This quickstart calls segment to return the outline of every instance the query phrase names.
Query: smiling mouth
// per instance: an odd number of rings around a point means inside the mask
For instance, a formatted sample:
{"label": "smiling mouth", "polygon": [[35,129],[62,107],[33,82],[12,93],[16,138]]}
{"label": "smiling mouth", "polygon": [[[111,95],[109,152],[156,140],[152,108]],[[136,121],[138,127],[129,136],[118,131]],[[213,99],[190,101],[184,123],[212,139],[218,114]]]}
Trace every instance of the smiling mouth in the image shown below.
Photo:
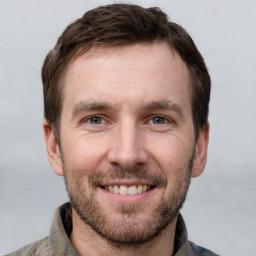
{"label": "smiling mouth", "polygon": [[104,186],[99,186],[102,188],[106,190],[115,194],[128,195],[133,195],[140,194],[147,191],[152,189],[156,187],[157,186],[147,185],[134,185],[130,186],[122,185],[108,185]]}

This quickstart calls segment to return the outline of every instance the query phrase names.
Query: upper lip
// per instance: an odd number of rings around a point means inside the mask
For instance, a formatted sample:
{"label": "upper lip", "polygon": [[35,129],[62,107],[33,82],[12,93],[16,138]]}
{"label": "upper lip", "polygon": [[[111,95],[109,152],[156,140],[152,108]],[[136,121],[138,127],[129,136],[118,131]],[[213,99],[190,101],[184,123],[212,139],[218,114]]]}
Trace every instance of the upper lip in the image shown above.
{"label": "upper lip", "polygon": [[114,181],[109,181],[100,183],[99,186],[104,186],[117,185],[121,186],[122,185],[126,186],[141,185],[148,185],[152,186],[155,185],[150,182],[141,180],[142,181],[134,180],[135,181],[129,180],[130,181],[126,180],[116,180]]}

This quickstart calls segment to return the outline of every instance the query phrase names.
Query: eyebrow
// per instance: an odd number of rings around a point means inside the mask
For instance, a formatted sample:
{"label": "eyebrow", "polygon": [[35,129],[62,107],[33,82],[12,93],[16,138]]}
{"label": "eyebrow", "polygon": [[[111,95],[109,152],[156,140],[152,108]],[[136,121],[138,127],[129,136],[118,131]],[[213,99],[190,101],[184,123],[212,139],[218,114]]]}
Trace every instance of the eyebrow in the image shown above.
{"label": "eyebrow", "polygon": [[146,111],[161,110],[170,110],[177,113],[180,117],[183,117],[183,112],[180,106],[175,103],[170,101],[166,99],[162,99],[164,100],[157,101],[153,101],[141,106],[141,110],[142,109]]}
{"label": "eyebrow", "polygon": [[[183,112],[180,106],[168,100],[164,99],[162,100],[156,101],[152,101],[145,104],[143,104],[139,107],[139,111],[145,112],[144,111],[165,110],[169,110],[175,112],[181,117],[183,117]],[[80,102],[74,106],[72,113],[72,118],[86,111],[107,110],[113,110],[114,108],[113,106],[108,103],[104,102]]]}
{"label": "eyebrow", "polygon": [[110,110],[114,108],[109,104],[104,102],[81,102],[77,104],[76,104],[73,109],[72,114],[72,118],[73,118],[81,113],[85,111],[103,110]]}

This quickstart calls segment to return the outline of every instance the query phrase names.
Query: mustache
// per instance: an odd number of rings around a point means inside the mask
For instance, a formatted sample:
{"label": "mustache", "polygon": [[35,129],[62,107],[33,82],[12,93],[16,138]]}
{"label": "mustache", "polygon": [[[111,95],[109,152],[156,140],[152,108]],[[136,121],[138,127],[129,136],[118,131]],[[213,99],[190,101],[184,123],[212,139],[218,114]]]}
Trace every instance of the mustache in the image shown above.
{"label": "mustache", "polygon": [[120,180],[125,179],[126,181],[133,180],[142,180],[150,184],[160,187],[166,187],[167,185],[167,181],[163,176],[158,173],[160,172],[153,173],[148,170],[148,169],[141,167],[136,167],[129,169],[125,169],[121,167],[115,167],[110,169],[102,171],[96,171],[89,175],[88,179],[88,183],[94,188],[98,187],[101,184],[106,183],[113,180]]}

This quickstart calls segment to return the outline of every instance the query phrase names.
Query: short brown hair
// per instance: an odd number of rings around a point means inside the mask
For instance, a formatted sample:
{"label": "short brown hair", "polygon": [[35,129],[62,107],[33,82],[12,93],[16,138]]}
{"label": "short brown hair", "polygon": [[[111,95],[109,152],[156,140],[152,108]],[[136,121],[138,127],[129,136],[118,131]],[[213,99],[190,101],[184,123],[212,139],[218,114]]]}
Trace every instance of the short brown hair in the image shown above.
{"label": "short brown hair", "polygon": [[200,129],[204,127],[208,122],[208,118],[210,94],[211,82],[204,60],[188,33],[180,26],[168,20],[168,16],[158,8],[144,8],[136,5],[128,4],[113,4],[111,5],[101,6],[87,12],[79,19],[70,24],[59,38],[55,46],[47,55],[42,68],[42,76],[44,99],[44,116],[53,130],[59,143],[60,120],[62,105],[62,98],[63,78],[70,60],[86,52],[93,46],[102,46],[100,47],[126,45],[136,43],[153,42],[157,40],[168,42],[171,48],[176,50],[186,64],[189,70],[193,86],[192,90],[192,109],[195,134],[197,138]]}

